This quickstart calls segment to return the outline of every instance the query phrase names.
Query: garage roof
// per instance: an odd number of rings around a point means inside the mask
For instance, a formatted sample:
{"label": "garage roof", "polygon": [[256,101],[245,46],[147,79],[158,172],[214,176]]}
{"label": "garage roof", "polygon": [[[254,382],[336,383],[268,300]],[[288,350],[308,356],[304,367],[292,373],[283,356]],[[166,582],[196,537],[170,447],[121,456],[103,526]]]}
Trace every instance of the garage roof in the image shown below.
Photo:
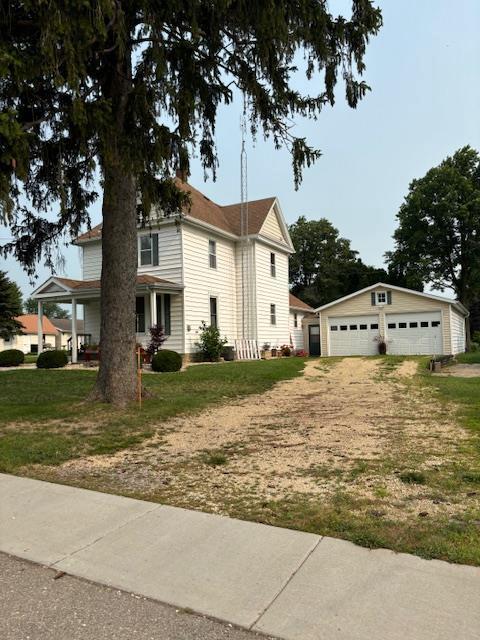
{"label": "garage roof", "polygon": [[380,287],[389,290],[399,291],[451,304],[453,306],[464,316],[468,316],[469,312],[463,304],[456,300],[433,294],[422,292],[385,283],[379,282],[347,295],[317,308],[314,312],[320,312],[337,304],[366,292],[376,289]]}

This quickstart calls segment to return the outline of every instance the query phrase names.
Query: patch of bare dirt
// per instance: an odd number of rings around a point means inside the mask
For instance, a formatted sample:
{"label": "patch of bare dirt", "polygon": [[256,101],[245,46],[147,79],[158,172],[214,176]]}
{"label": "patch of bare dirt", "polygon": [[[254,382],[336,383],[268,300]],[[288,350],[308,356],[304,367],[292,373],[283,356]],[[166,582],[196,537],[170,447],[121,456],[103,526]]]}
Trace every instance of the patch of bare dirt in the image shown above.
{"label": "patch of bare dirt", "polygon": [[[410,382],[418,363],[407,360],[387,376],[380,375],[380,360],[364,358],[345,358],[336,362],[308,361],[303,376],[280,383],[266,393],[252,396],[191,416],[177,418],[163,424],[155,436],[138,447],[109,456],[96,456],[68,462],[55,471],[55,479],[95,481],[98,488],[165,500],[180,505],[227,514],[230,502],[239,498],[257,500],[279,499],[298,493],[328,501],[340,490],[356,498],[381,502],[384,514],[402,520],[420,512],[454,512],[459,506],[447,499],[441,500],[424,486],[403,483],[399,476],[404,469],[442,469],[456,458],[464,433],[455,423],[454,417],[439,406],[429,390]],[[225,457],[219,462],[210,457],[212,451]],[[468,499],[478,504],[479,496]]]}
{"label": "patch of bare dirt", "polygon": [[434,374],[432,375],[436,376],[449,376],[467,378],[476,377],[480,377],[480,363],[473,363],[471,364],[458,364],[450,366],[443,372]]}

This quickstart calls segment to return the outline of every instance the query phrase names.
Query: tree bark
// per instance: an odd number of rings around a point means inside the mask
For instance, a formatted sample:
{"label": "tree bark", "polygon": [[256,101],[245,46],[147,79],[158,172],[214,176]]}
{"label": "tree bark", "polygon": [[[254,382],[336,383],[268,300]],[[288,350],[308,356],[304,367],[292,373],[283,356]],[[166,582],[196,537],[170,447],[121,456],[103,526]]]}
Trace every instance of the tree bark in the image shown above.
{"label": "tree bark", "polygon": [[[104,93],[110,101],[112,113],[111,137],[104,141],[101,156],[103,175],[103,205],[101,293],[100,366],[93,395],[97,399],[117,405],[123,405],[135,398],[136,389],[135,334],[135,301],[137,266],[137,248],[136,177],[129,161],[129,153],[124,134],[127,123],[128,102],[132,87],[131,76],[132,71],[130,53],[125,51],[114,67],[115,71],[105,79]],[[115,50],[111,56],[118,55]]]}

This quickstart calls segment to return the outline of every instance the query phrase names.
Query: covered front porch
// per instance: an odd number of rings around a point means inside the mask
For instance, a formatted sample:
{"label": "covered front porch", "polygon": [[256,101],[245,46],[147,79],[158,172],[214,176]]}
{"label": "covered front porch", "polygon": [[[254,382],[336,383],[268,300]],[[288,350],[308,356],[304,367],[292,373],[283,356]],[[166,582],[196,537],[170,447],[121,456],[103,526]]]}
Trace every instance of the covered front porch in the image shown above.
{"label": "covered front porch", "polygon": [[[38,354],[44,350],[42,325],[43,319],[43,305],[46,301],[71,305],[72,334],[71,339],[71,360],[75,365],[79,358],[79,337],[87,338],[98,345],[100,338],[100,280],[77,280],[53,276],[33,292],[32,297],[38,301]],[[184,286],[150,275],[137,275],[135,328],[138,342],[146,347],[150,327],[158,324],[163,326],[170,348],[183,352],[182,292]],[[84,331],[80,337],[78,331],[78,318],[83,311]]]}

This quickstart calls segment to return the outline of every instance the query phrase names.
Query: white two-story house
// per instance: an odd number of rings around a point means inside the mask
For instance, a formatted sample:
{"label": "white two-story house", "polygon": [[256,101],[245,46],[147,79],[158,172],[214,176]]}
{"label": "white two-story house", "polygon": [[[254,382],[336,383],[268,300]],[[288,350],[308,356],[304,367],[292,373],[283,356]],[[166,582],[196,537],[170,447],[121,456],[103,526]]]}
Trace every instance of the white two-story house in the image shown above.
{"label": "white two-story house", "polygon": [[[147,228],[138,228],[138,259],[136,313],[137,342],[148,344],[150,326],[158,324],[162,325],[168,337],[164,347],[188,355],[195,351],[202,322],[217,326],[230,345],[240,338],[255,339],[260,347],[267,342],[272,348],[292,343],[291,319],[297,310],[290,309],[288,271],[289,256],[294,250],[278,200],[274,197],[248,202],[248,232],[241,235],[241,204],[219,206],[190,185],[177,179],[178,186],[189,192],[191,201],[189,209],[174,217],[159,218]],[[42,301],[71,302],[73,318],[77,318],[77,305],[83,305],[84,326],[83,331],[90,343],[98,343],[100,339],[100,292],[102,227],[98,225],[74,240],[81,250],[82,280],[52,276],[32,294],[38,300],[40,318]]]}

